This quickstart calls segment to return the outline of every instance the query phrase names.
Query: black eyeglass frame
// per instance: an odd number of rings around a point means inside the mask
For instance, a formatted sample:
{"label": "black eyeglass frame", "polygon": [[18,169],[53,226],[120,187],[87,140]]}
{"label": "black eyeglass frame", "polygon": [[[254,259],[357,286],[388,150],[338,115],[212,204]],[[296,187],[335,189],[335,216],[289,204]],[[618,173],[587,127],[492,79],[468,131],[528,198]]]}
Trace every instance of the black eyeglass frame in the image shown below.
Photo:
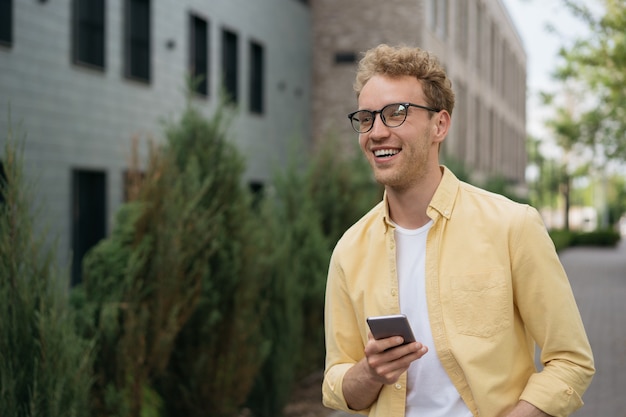
{"label": "black eyeglass frame", "polygon": [[[390,128],[400,127],[406,120],[408,116],[408,111],[405,115],[404,119],[398,124],[394,126],[388,125],[386,120],[383,115],[383,111],[390,106],[397,106],[414,107],[426,110],[432,112],[437,113],[441,111],[441,109],[437,109],[430,107],[407,102],[405,103],[391,103],[386,105],[379,110],[371,111],[373,110],[358,110],[347,115],[353,129],[360,134],[369,132],[373,127],[375,122],[376,114],[381,114],[381,119],[384,125]],[[370,126],[367,130],[362,131],[357,129],[354,124],[354,115],[360,112],[369,112],[372,116],[372,122]]]}

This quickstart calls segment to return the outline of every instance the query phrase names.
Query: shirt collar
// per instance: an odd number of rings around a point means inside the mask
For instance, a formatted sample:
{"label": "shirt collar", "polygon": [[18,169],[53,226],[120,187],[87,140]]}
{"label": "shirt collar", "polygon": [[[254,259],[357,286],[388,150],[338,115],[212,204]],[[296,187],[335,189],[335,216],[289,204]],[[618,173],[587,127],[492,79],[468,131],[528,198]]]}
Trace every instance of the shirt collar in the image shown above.
{"label": "shirt collar", "polygon": [[439,185],[432,198],[427,211],[428,216],[435,220],[437,216],[442,216],[449,220],[451,218],[455,201],[461,181],[446,167],[442,165],[443,176]]}
{"label": "shirt collar", "polygon": [[[449,220],[451,218],[454,205],[460,182],[456,176],[446,167],[441,165],[443,173],[442,178],[428,207],[427,214],[431,219],[435,220],[439,217],[442,216]],[[382,214],[382,220],[385,228],[385,232],[394,227],[390,218],[388,200],[386,190],[383,195]]]}

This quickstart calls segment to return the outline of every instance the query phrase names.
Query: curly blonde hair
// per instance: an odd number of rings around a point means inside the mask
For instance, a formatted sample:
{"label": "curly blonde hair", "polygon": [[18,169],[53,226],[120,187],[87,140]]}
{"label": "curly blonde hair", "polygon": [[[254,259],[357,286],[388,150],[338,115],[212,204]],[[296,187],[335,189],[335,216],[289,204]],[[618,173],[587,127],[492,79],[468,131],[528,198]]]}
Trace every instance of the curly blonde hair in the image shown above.
{"label": "curly blonde hair", "polygon": [[427,101],[426,105],[438,109],[446,109],[451,116],[454,106],[455,98],[451,82],[436,56],[426,51],[416,47],[400,46],[393,47],[385,44],[381,45],[366,51],[358,66],[354,88],[358,98],[364,85],[375,75],[382,75],[392,77],[407,75],[412,76],[421,81],[425,97]]}

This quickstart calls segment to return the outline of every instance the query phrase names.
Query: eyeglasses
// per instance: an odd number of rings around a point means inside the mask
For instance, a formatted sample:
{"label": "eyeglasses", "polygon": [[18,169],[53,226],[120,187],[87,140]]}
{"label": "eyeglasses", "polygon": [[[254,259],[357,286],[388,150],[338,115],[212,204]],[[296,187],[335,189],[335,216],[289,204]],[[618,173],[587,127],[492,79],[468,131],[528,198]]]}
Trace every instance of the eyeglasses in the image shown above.
{"label": "eyeglasses", "polygon": [[376,114],[380,114],[381,119],[385,126],[392,128],[398,127],[404,123],[407,117],[409,107],[414,107],[433,112],[439,112],[440,110],[425,106],[409,103],[393,103],[387,105],[380,110],[376,111],[364,110],[360,110],[350,113],[348,117],[354,130],[359,133],[366,133],[372,129],[375,121]]}

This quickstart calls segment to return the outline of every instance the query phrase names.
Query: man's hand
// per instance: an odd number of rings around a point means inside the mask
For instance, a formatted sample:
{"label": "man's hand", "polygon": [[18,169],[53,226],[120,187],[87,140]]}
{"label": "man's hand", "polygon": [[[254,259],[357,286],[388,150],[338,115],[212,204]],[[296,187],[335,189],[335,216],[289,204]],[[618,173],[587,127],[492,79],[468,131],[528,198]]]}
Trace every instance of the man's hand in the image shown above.
{"label": "man's hand", "polygon": [[407,371],[411,363],[420,358],[428,351],[427,347],[418,342],[403,345],[403,340],[400,336],[377,340],[370,333],[365,348],[365,357],[346,373],[343,383],[343,394],[349,407],[354,410],[366,409],[375,402],[383,385],[395,383],[403,373]]}

